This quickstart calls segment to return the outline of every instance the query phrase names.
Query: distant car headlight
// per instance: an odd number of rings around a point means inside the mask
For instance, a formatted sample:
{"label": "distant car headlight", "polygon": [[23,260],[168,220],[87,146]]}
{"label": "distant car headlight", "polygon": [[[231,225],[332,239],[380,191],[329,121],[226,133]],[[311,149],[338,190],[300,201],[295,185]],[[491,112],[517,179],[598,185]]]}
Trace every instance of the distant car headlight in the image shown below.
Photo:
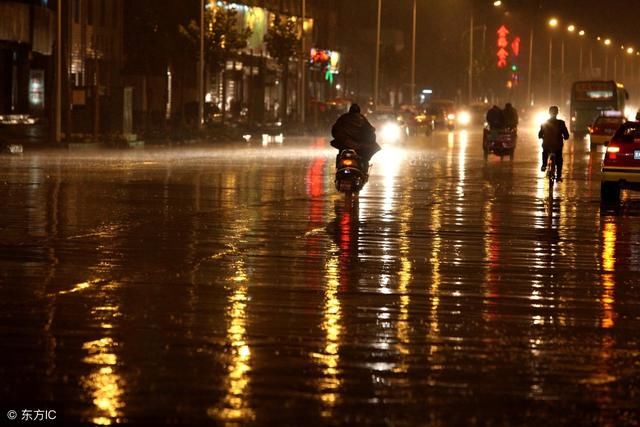
{"label": "distant car headlight", "polygon": [[381,134],[383,142],[397,142],[401,137],[402,131],[400,127],[397,123],[388,122],[383,125]]}
{"label": "distant car headlight", "polygon": [[447,115],[447,119],[450,120],[455,120],[456,116],[455,114],[451,113]]}
{"label": "distant car headlight", "polygon": [[458,113],[457,117],[458,121],[458,123],[464,126],[470,125],[471,121],[471,114],[468,112],[464,111],[459,113]]}

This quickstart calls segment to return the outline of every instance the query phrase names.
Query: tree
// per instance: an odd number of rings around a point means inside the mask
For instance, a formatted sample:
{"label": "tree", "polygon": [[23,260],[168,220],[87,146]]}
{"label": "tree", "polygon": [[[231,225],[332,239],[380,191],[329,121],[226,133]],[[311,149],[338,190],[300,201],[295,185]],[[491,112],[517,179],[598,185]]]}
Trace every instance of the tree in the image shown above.
{"label": "tree", "polygon": [[296,22],[290,18],[284,18],[280,16],[276,16],[265,36],[264,39],[269,55],[275,59],[281,69],[283,86],[282,106],[281,111],[284,111],[284,115],[281,120],[285,122],[288,100],[289,61],[297,53],[300,40],[297,35]]}
{"label": "tree", "polygon": [[[249,28],[240,28],[236,9],[228,6],[220,6],[207,9],[205,17],[205,38],[204,42],[205,58],[205,65],[212,74],[222,73],[223,90],[222,115],[224,121],[226,109],[226,77],[224,72],[227,61],[235,57],[239,51],[247,47],[247,42],[253,31]],[[180,31],[191,43],[197,53],[200,41],[200,29],[198,24],[192,19],[187,26],[180,26]]]}

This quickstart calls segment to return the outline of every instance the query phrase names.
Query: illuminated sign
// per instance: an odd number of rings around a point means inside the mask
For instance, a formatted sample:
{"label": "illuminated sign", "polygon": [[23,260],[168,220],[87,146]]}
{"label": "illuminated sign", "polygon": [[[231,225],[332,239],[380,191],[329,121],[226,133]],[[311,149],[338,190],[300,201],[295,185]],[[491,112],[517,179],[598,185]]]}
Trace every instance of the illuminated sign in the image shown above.
{"label": "illuminated sign", "polygon": [[38,70],[32,69],[30,70],[29,87],[29,101],[30,105],[33,109],[40,110],[44,108],[45,92],[45,81],[44,70]]}
{"label": "illuminated sign", "polygon": [[340,64],[340,56],[339,52],[328,50],[313,48],[310,51],[310,59],[311,65],[319,68],[328,72],[332,74],[336,74],[339,72]]}
{"label": "illuminated sign", "polygon": [[510,32],[509,31],[506,26],[502,25],[497,32],[498,37],[497,44],[498,49],[496,55],[498,59],[497,64],[498,68],[505,68],[508,64],[508,60],[509,54],[507,50],[509,43],[507,37]]}
{"label": "illuminated sign", "polygon": [[515,37],[511,44],[511,49],[514,55],[514,56],[518,57],[520,54],[520,49],[521,41],[520,37]]}

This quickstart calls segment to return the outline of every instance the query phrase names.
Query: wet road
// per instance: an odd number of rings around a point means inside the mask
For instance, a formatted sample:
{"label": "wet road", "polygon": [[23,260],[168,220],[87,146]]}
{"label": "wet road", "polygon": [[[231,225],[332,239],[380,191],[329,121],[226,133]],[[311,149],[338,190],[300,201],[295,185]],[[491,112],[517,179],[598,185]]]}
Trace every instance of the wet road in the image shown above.
{"label": "wet road", "polygon": [[601,212],[599,202],[599,153],[590,153],[585,141],[571,141],[565,148],[565,177],[551,205],[539,169],[538,144],[523,128],[514,160],[483,159],[479,133],[443,133],[385,149],[374,157],[371,178],[357,205],[349,208],[333,188],[333,154],[324,139],[288,140],[282,145],[229,148],[97,152],[93,154],[41,153],[0,159],[0,288],[2,401],[29,407],[45,401],[62,410],[67,421],[102,425],[127,423],[322,425],[638,425],[640,418],[640,204],[627,194],[619,212]]}

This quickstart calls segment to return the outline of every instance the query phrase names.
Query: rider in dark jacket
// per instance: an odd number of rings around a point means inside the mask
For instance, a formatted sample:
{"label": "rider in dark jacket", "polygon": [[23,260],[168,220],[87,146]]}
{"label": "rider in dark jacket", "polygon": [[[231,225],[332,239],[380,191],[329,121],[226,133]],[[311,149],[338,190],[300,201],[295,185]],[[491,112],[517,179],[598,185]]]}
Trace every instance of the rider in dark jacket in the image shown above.
{"label": "rider in dark jacket", "polygon": [[542,125],[538,135],[539,139],[543,140],[542,146],[543,150],[541,171],[546,171],[548,157],[551,153],[555,153],[556,163],[556,177],[557,181],[562,181],[562,174],[563,158],[562,154],[564,141],[569,139],[569,133],[564,121],[556,118],[559,111],[557,106],[553,106],[549,108],[550,118]]}
{"label": "rider in dark jacket", "polygon": [[356,104],[352,104],[349,110],[349,112],[340,116],[332,128],[332,135],[334,139],[330,144],[340,151],[347,149],[353,149],[362,159],[364,163],[365,173],[368,168],[368,163],[371,158],[381,147],[377,144],[376,139],[375,129],[360,112],[360,107]]}
{"label": "rider in dark jacket", "polygon": [[498,106],[494,105],[487,113],[486,120],[491,130],[498,129],[503,129],[505,126],[505,118],[503,112]]}
{"label": "rider in dark jacket", "polygon": [[503,111],[504,121],[505,126],[513,130],[517,129],[519,121],[518,113],[516,109],[512,105],[511,103],[507,103]]}

